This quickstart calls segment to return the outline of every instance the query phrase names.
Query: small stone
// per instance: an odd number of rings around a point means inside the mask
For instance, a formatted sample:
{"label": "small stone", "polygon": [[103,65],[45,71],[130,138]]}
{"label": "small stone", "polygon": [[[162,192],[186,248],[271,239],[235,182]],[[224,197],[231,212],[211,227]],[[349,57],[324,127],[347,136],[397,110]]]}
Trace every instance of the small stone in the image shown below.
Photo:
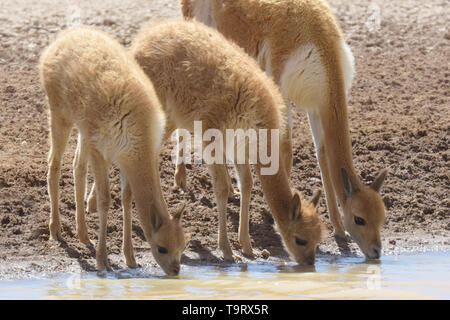
{"label": "small stone", "polygon": [[1,219],[1,223],[2,225],[6,225],[10,223],[10,219],[9,216],[6,216]]}
{"label": "small stone", "polygon": [[261,255],[263,259],[268,259],[270,257],[270,253],[267,249],[263,249],[265,250],[262,250]]}
{"label": "small stone", "polygon": [[210,208],[214,207],[213,206],[213,205],[209,199],[204,196],[200,199],[200,201],[201,203],[206,206]]}
{"label": "small stone", "polygon": [[15,93],[16,91],[15,87],[10,85],[6,87],[5,90],[6,93]]}
{"label": "small stone", "polygon": [[111,26],[116,24],[116,22],[111,19],[105,18],[103,21],[103,25],[107,26]]}

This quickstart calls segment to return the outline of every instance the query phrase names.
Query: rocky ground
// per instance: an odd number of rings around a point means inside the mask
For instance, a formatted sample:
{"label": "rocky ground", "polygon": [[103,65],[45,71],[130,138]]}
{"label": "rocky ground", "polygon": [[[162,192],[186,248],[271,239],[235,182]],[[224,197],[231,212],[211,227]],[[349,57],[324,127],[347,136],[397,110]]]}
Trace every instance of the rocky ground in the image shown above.
{"label": "rocky ground", "polygon": [[[349,112],[355,166],[364,181],[370,183],[381,168],[389,168],[389,174],[382,192],[387,211],[387,221],[382,230],[384,254],[422,250],[450,250],[450,208],[449,151],[450,129],[450,3],[445,0],[420,1],[416,0],[382,1],[357,0],[350,2],[343,0],[330,0],[331,5],[338,18],[355,57],[357,74],[350,93]],[[76,141],[74,131],[64,158],[61,183],[61,212],[64,243],[49,241],[48,220],[50,209],[46,182],[48,143],[47,104],[38,76],[37,63],[41,51],[59,31],[78,24],[95,26],[110,33],[127,47],[142,24],[156,18],[180,16],[178,0],[90,1],[52,1],[2,0],[0,6],[0,278],[24,277],[40,273],[69,272],[76,270],[95,270],[94,249],[80,244],[75,233],[75,207],[73,191],[72,158]],[[161,156],[161,182],[169,208],[174,208],[185,199],[188,203],[183,225],[193,237],[182,258],[182,265],[223,264],[217,245],[217,213],[211,185],[205,166],[192,165],[188,171],[189,192],[181,193],[172,190],[174,167],[170,160],[172,144],[167,143]],[[321,186],[319,170],[308,125],[304,113],[297,112],[294,123],[294,161],[292,185],[308,197]],[[268,261],[281,261],[287,258],[279,237],[273,229],[273,222],[257,178],[252,194],[250,232],[257,259],[262,259],[261,253],[264,248],[272,254]],[[108,222],[108,252],[115,268],[126,268],[121,252],[122,224],[117,170],[113,169],[111,175],[113,200]],[[341,253],[333,237],[324,198],[320,204],[321,217],[327,225],[331,235],[320,245],[318,257],[331,257],[341,254],[361,254],[354,243],[350,243],[349,250]],[[138,222],[134,216],[133,237],[137,259],[150,270],[161,273],[153,259]],[[229,203],[228,230],[231,243],[236,254],[242,256],[237,239],[239,198],[235,197]],[[97,240],[98,220],[96,213],[87,216],[90,239]],[[247,263],[249,259],[242,257],[237,262]]]}

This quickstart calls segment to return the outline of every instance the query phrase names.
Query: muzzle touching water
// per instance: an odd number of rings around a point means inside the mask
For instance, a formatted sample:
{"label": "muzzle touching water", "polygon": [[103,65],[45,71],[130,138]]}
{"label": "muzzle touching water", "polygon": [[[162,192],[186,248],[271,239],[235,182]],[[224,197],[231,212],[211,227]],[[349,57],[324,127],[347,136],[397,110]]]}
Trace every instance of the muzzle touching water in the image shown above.
{"label": "muzzle touching water", "polygon": [[382,250],[381,245],[372,245],[368,253],[365,253],[366,258],[371,259],[378,259],[382,256],[381,255]]}

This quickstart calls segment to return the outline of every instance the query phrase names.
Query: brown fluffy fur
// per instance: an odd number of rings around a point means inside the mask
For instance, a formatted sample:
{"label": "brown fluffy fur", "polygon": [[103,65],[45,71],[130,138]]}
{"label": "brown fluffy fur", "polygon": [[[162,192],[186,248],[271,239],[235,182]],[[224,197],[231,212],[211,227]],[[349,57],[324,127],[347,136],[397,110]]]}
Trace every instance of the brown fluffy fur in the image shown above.
{"label": "brown fluffy fur", "polygon": [[[58,204],[58,195],[61,160],[72,126],[77,126],[79,133],[79,143],[74,163],[77,216],[77,230],[80,240],[85,243],[90,243],[84,218],[84,197],[87,161],[91,164],[96,184],[97,204],[100,218],[99,239],[97,246],[97,265],[99,270],[110,269],[106,251],[106,236],[107,214],[110,202],[108,167],[113,160],[121,169],[123,184],[131,188],[135,198],[141,224],[156,260],[168,275],[178,274],[180,266],[180,257],[185,245],[184,234],[180,224],[181,213],[171,217],[168,213],[160,185],[158,169],[158,154],[165,121],[164,115],[151,83],[136,63],[116,41],[101,31],[90,28],[79,28],[62,32],[57,38],[42,54],[39,66],[43,85],[49,101],[50,119],[50,143],[48,185],[51,204],[51,213],[49,226],[51,239],[61,239],[61,227]],[[127,265],[136,266],[132,252],[127,258]],[[131,228],[131,216],[129,212],[124,218],[124,223]],[[168,252],[163,255],[158,252],[157,247],[165,247]],[[124,243],[124,247],[131,246],[131,235],[130,242]]]}
{"label": "brown fluffy fur", "polygon": [[[279,84],[284,97],[307,111],[314,138],[331,220],[337,235],[343,237],[345,233],[337,204],[338,201],[344,210],[344,225],[367,257],[378,258],[381,252],[380,228],[385,218],[385,210],[379,191],[387,170],[382,170],[371,186],[365,186],[360,180],[353,166],[348,122],[346,93],[350,87],[353,74],[353,57],[345,43],[338,23],[327,3],[321,0],[181,0],[182,14],[188,18],[195,18],[216,28],[228,38],[234,41],[249,54],[257,59],[261,67]],[[355,224],[355,217],[364,218],[365,226]]]}

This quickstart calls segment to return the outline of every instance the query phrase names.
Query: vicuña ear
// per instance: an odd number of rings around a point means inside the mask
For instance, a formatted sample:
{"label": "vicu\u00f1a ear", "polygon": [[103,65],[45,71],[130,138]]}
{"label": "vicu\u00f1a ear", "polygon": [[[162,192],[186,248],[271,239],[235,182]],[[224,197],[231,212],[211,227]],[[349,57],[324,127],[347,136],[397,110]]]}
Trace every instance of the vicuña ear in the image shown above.
{"label": "vicu\u00f1a ear", "polygon": [[344,188],[345,193],[347,198],[353,197],[352,196],[353,194],[358,191],[358,189],[356,185],[349,176],[346,170],[347,169],[341,168],[341,171]]}
{"label": "vicu\u00f1a ear", "polygon": [[377,176],[370,186],[370,188],[371,188],[377,192],[379,192],[384,181],[387,175],[388,170],[386,169],[382,169]]}
{"label": "vicu\u00f1a ear", "polygon": [[297,192],[295,192],[293,197],[291,201],[289,212],[291,220],[291,221],[295,221],[300,217],[301,213],[301,203],[300,194]]}
{"label": "vicu\u00f1a ear", "polygon": [[181,205],[172,216],[174,220],[179,221],[181,221],[181,218],[184,212],[185,212],[186,202],[183,202]]}
{"label": "vicu\u00f1a ear", "polygon": [[318,189],[314,194],[311,199],[310,202],[317,208],[320,198],[322,191],[321,189]]}
{"label": "vicu\u00f1a ear", "polygon": [[153,202],[151,205],[151,211],[150,222],[152,226],[153,232],[157,232],[159,230],[163,223],[163,218],[162,220],[160,212],[157,207]]}

